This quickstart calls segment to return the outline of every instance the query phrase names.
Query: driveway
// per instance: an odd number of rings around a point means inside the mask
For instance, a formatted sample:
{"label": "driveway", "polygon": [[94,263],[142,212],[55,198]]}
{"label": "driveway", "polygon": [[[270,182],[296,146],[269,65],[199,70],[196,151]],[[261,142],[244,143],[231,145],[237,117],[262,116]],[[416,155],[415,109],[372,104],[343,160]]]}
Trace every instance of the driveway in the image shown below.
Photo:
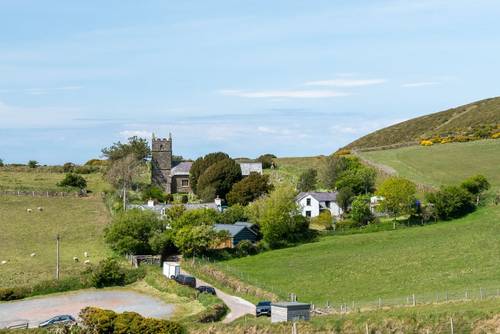
{"label": "driveway", "polygon": [[[230,311],[226,316],[223,321],[223,323],[228,323],[246,314],[250,314],[255,315],[255,305],[239,297],[228,294],[214,287],[216,291],[217,297],[221,299],[228,307]],[[196,278],[197,286],[205,285],[206,286],[214,286]],[[182,271],[185,275],[190,275],[189,273]]]}
{"label": "driveway", "polygon": [[37,327],[40,322],[48,319],[56,315],[69,314],[76,318],[81,309],[87,306],[93,306],[118,312],[131,311],[136,312],[146,317],[165,319],[170,317],[174,310],[174,306],[166,303],[158,298],[152,296],[129,290],[119,289],[93,290],[83,290],[61,294],[39,297],[23,300],[0,303],[0,328],[5,327],[14,322],[20,320],[28,320],[30,327]]}

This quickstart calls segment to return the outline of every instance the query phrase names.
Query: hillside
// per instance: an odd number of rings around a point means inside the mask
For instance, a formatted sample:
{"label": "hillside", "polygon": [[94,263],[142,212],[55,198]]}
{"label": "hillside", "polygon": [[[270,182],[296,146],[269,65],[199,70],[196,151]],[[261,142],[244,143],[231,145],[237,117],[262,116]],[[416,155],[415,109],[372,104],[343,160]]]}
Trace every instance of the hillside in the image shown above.
{"label": "hillside", "polygon": [[358,139],[346,146],[346,148],[353,149],[363,149],[386,146],[397,145],[413,142],[417,143],[420,139],[453,134],[458,134],[477,133],[484,126],[498,126],[500,123],[500,97],[499,97],[479,101],[455,108],[415,118],[381,129]]}

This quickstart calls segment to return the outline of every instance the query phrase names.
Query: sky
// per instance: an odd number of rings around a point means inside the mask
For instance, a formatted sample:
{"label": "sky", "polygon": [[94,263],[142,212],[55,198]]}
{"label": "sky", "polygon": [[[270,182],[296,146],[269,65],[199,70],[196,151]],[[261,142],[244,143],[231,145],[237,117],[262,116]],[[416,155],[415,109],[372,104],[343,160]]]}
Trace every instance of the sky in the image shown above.
{"label": "sky", "polygon": [[153,132],[160,138],[172,133],[174,154],[192,159],[213,151],[224,151],[235,157],[255,157],[266,152],[281,156],[306,156],[328,154],[357,138],[378,129],[404,120],[499,95],[500,61],[500,0],[301,0],[255,0],[241,1],[219,0],[78,1],[0,0],[0,159],[8,163],[25,163],[33,158],[43,164],[80,163],[100,157],[102,148],[135,135],[150,139]]}

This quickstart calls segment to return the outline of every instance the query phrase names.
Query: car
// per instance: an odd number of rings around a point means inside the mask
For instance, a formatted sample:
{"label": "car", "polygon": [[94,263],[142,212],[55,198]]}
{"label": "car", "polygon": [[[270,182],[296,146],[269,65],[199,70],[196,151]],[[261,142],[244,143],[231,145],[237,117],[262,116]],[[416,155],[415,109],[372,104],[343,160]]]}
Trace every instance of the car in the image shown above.
{"label": "car", "polygon": [[42,328],[47,327],[58,325],[71,325],[76,324],[76,320],[70,315],[60,315],[49,319],[40,323],[38,327]]}
{"label": "car", "polygon": [[263,315],[267,316],[271,316],[271,302],[269,301],[260,301],[256,306],[256,317],[262,316]]}
{"label": "car", "polygon": [[193,288],[196,288],[196,279],[195,277],[181,274],[174,276],[174,280],[180,284],[189,286]]}
{"label": "car", "polygon": [[200,293],[206,293],[214,295],[216,295],[216,292],[214,288],[209,286],[199,286],[196,288],[199,292]]}

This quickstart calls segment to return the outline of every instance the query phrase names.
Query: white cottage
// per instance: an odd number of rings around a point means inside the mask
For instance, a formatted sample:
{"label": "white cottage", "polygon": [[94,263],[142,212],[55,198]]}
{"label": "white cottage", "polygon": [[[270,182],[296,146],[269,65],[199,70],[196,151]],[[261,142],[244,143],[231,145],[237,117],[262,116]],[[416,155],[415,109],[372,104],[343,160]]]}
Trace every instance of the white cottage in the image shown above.
{"label": "white cottage", "polygon": [[342,214],[342,210],[336,201],[337,197],[337,192],[302,192],[296,197],[296,201],[300,209],[303,216],[308,217],[314,217],[318,216],[321,212],[328,209],[333,217],[338,217]]}

